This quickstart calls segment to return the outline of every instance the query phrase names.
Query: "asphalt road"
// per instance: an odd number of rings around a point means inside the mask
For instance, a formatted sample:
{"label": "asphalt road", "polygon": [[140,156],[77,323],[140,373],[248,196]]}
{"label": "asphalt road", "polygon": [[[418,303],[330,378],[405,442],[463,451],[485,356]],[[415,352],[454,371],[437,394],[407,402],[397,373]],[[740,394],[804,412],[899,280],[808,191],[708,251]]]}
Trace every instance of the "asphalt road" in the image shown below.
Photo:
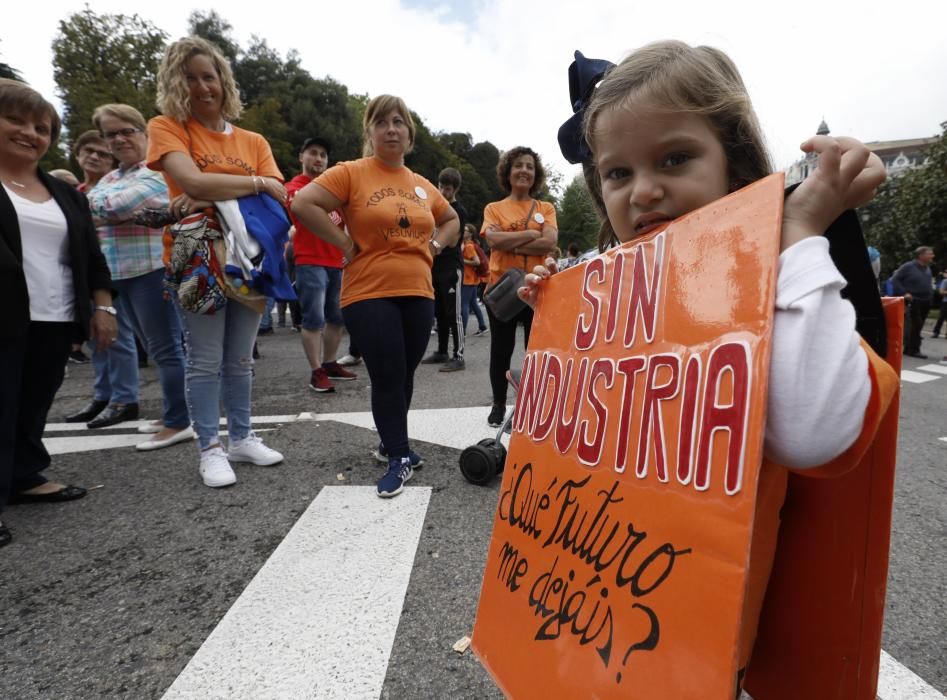
{"label": "asphalt road", "polygon": [[[49,477],[96,488],[84,500],[57,506],[14,506],[3,517],[14,532],[14,543],[0,551],[0,698],[161,698],[325,486],[373,485],[380,467],[369,455],[378,438],[370,429],[337,420],[258,423],[266,442],[284,453],[285,463],[272,469],[238,465],[238,484],[214,491],[201,485],[193,443],[145,454],[128,447],[74,451],[55,455]],[[430,489],[380,695],[384,698],[487,698],[503,696],[472,654],[456,654],[450,646],[472,630],[498,484],[479,488],[466,483],[457,469],[458,448],[442,444],[415,443],[428,462],[409,485]],[[919,370],[933,378],[922,383],[903,382],[901,431],[884,644],[885,651],[936,689],[947,693],[947,423],[945,417],[947,373]],[[362,366],[357,380],[328,395],[312,394],[298,335],[279,328],[275,335],[261,339],[254,393],[254,416],[363,413],[368,410],[368,380]],[[487,337],[468,339],[467,370],[446,375],[424,365],[417,374],[414,409],[483,409],[439,414],[459,444],[482,434],[489,407]],[[52,424],[91,396],[92,367],[72,365],[49,418]],[[142,417],[160,416],[160,392],[153,366],[142,372]],[[947,340],[924,340],[932,360],[906,359],[905,368],[915,371],[947,354]],[[384,572],[373,593],[381,604],[389,594]],[[88,436],[79,432],[48,432],[50,438]],[[133,431],[119,428],[102,435],[131,435]],[[219,697],[238,696],[221,690]]]}

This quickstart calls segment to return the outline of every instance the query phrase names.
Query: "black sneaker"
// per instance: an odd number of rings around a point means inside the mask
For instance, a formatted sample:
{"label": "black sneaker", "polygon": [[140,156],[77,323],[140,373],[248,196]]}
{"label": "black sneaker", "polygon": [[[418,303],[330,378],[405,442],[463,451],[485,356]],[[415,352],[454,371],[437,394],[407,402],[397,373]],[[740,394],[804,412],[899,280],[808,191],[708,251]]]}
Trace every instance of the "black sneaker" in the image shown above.
{"label": "black sneaker", "polygon": [[486,335],[489,331],[489,329],[487,328],[482,328],[473,334],[474,337],[478,337]]}
{"label": "black sneaker", "polygon": [[506,406],[502,404],[494,404],[488,418],[488,424],[492,427],[500,427],[504,422],[506,411]]}
{"label": "black sneaker", "polygon": [[71,351],[67,360],[71,363],[80,364],[87,364],[90,360],[83,352],[81,349],[76,349],[78,350]]}
{"label": "black sneaker", "polygon": [[457,357],[449,360],[439,369],[439,372],[453,372],[463,370],[465,369],[465,359]]}
{"label": "black sneaker", "polygon": [[451,358],[445,353],[437,352],[433,352],[427,357],[421,360],[421,364],[442,364],[446,362]]}

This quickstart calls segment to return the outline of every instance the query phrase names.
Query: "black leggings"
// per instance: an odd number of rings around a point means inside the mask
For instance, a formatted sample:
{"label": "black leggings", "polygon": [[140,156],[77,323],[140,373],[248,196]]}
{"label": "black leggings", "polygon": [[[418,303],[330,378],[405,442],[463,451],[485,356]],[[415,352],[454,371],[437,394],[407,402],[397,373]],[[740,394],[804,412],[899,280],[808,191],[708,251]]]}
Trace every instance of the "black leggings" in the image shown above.
{"label": "black leggings", "polygon": [[433,323],[433,300],[421,297],[390,297],[355,302],[343,308],[344,321],[351,337],[361,353],[370,377],[372,412],[378,433],[390,457],[407,457],[409,450],[407,427],[407,415],[412,398],[414,373],[426,349]]}
{"label": "black leggings", "polygon": [[524,330],[524,349],[528,344],[533,316],[533,310],[527,307],[516,315],[511,321],[505,322],[495,317],[488,307],[488,313],[491,337],[490,356],[490,367],[489,371],[494,404],[506,405],[507,387],[506,373],[509,369],[515,345],[516,326],[522,323]]}

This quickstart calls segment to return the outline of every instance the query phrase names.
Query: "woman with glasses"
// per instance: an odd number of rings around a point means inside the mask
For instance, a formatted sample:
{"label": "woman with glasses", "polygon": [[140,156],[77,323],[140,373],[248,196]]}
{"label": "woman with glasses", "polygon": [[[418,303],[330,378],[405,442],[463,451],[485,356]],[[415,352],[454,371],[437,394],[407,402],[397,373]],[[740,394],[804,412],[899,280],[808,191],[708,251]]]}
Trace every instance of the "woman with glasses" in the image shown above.
{"label": "woman with glasses", "polygon": [[153,450],[195,438],[190,424],[184,390],[184,365],[180,322],[171,302],[163,297],[163,228],[153,228],[134,222],[135,215],[145,209],[168,209],[168,189],[162,176],[145,165],[147,150],[147,124],[136,108],[123,104],[108,104],[97,107],[92,120],[120,166],[104,176],[88,195],[101,247],[109,266],[114,286],[120,292],[117,301],[119,338],[105,353],[96,353],[93,358],[96,369],[95,395],[87,411],[95,414],[87,425],[91,428],[104,427],[138,417],[138,367],[135,340],[136,335],[157,365],[164,401],[162,420],[141,427],[140,431],[154,433],[150,439],[138,445],[138,450]]}

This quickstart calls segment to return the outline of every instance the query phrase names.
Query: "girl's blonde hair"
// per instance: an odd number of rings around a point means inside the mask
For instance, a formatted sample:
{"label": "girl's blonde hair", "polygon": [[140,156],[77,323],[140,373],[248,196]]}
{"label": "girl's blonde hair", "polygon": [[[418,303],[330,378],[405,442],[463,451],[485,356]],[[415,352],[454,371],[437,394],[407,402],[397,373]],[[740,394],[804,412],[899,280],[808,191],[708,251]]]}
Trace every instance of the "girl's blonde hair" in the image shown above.
{"label": "girl's blonde hair", "polygon": [[370,127],[377,121],[386,116],[392,111],[397,111],[404,120],[409,130],[409,144],[404,154],[410,153],[413,149],[416,135],[416,127],[410,112],[402,98],[391,95],[383,94],[375,97],[367,105],[363,119],[363,157],[375,155],[371,138]]}
{"label": "girl's blonde hair", "polygon": [[221,84],[222,94],[221,116],[229,122],[239,119],[242,109],[239,92],[229,63],[216,46],[200,37],[192,36],[178,40],[167,47],[158,70],[157,106],[161,113],[182,122],[186,121],[191,115],[190,92],[188,88],[185,72],[188,61],[196,55],[206,55],[213,63]]}
{"label": "girl's blonde hair", "polygon": [[771,173],[773,169],[751,101],[739,72],[729,57],[718,49],[705,46],[693,47],[681,41],[663,41],[647,45],[635,51],[608,72],[593,93],[584,115],[583,131],[593,155],[592,162],[583,165],[585,180],[601,220],[598,242],[600,251],[617,244],[618,240],[607,217],[595,158],[598,117],[607,111],[627,109],[641,100],[647,100],[649,105],[672,112],[691,112],[707,118],[722,144],[727,161],[731,188],[736,190]]}

